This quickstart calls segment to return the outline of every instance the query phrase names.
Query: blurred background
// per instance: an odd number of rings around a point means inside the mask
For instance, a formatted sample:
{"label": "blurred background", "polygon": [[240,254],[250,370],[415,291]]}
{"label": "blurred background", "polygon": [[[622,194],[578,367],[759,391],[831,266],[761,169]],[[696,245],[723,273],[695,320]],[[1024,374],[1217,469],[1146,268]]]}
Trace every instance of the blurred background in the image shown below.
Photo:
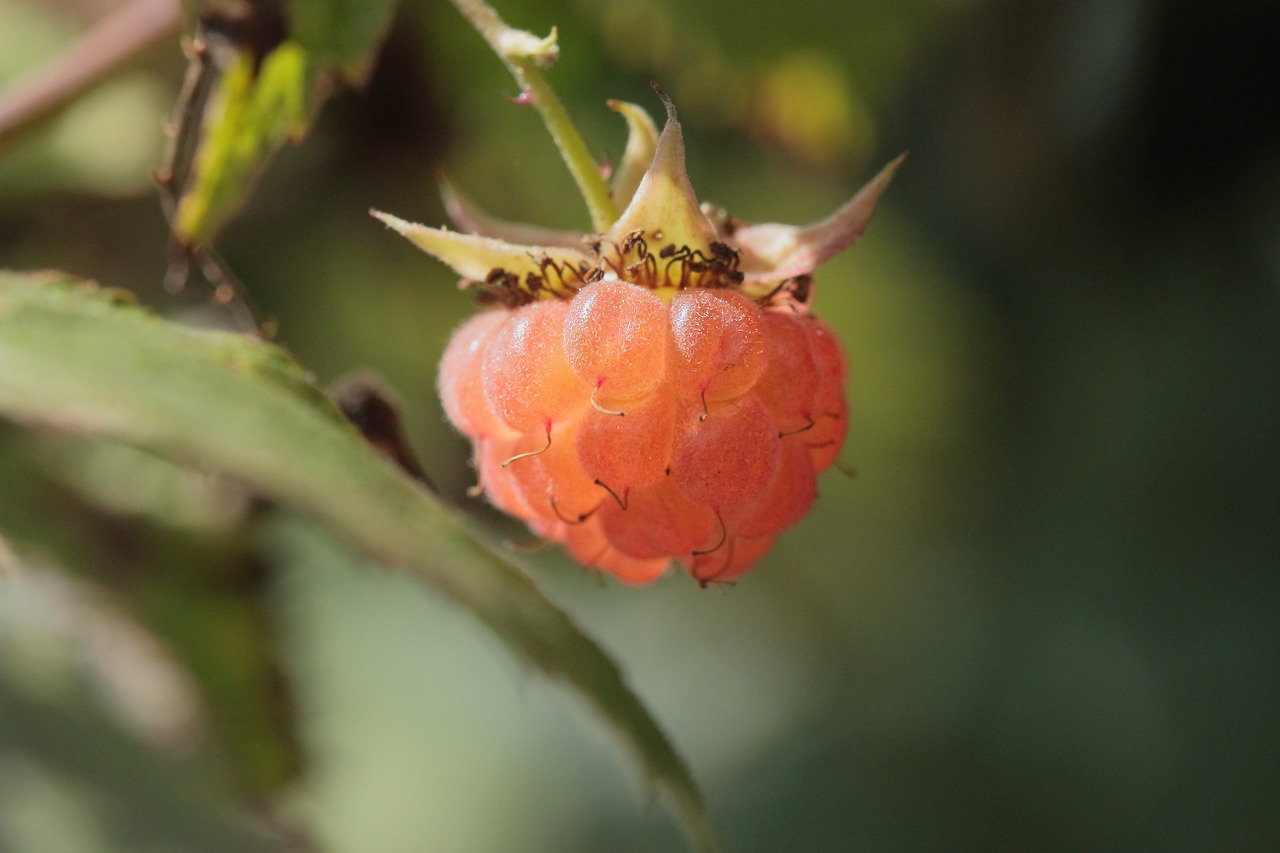
{"label": "blurred background", "polygon": [[[659,80],[679,106],[695,189],[746,221],[806,222],[825,216],[898,152],[911,152],[865,239],[818,274],[814,310],[841,331],[851,358],[851,431],[842,460],[855,475],[827,472],[815,510],[734,588],[704,590],[678,575],[639,590],[591,578],[555,549],[515,557],[616,658],[699,778],[728,851],[886,851],[1275,850],[1280,843],[1280,55],[1280,5],[1254,0],[1045,0],[803,0],[746,7],[726,0],[507,0],[499,8],[510,23],[541,33],[558,26],[563,59],[550,76],[596,153],[620,158],[626,129],[604,99],[632,100],[660,113],[648,82]],[[681,850],[679,834],[578,700],[522,668],[482,627],[412,580],[362,565],[307,521],[255,506],[234,487],[132,450],[0,425],[0,642],[0,851],[266,850],[262,823],[332,852]],[[497,216],[585,229],[587,214],[534,112],[509,103],[516,84],[449,4],[403,0],[369,86],[334,98],[303,145],[283,150],[218,248],[280,340],[324,385],[358,367],[377,371],[400,395],[412,442],[443,491],[460,505],[473,478],[464,444],[444,423],[433,389],[435,365],[451,329],[474,309],[445,269],[367,217],[371,205],[429,225],[445,221],[434,178],[440,167]],[[129,290],[163,314],[203,324],[229,322],[199,286],[177,296],[165,292],[166,227],[151,180],[185,64],[175,40],[150,52],[51,121],[0,150],[0,267],[65,270]],[[103,0],[0,0],[0,82],[12,80],[69,42],[112,4]],[[497,536],[527,542],[527,534],[470,502]]]}

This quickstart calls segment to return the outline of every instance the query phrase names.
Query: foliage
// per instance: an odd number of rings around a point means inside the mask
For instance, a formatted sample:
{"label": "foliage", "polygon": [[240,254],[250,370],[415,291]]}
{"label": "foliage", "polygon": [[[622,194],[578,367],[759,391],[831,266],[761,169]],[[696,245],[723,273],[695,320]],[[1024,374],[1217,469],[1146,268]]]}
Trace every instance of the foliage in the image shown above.
{"label": "foliage", "polygon": [[[715,844],[699,794],[688,770],[624,680],[615,663],[539,592],[528,577],[485,546],[430,492],[374,450],[286,352],[251,335],[198,331],[166,323],[135,306],[130,295],[52,273],[29,275],[0,272],[0,412],[21,423],[128,442],[189,466],[233,478],[267,499],[304,511],[382,564],[410,570],[478,617],[525,662],[576,689],[612,728],[656,791],[669,800],[697,849],[714,850]],[[206,6],[198,10],[198,38],[209,43],[192,48],[192,79],[211,73],[213,86],[182,104],[185,125],[175,132],[195,136],[190,182],[175,183],[174,233],[190,252],[200,253],[249,193],[264,164],[286,138],[302,133],[330,84],[341,77],[355,83],[366,73],[392,4],[307,3],[294,22],[294,37],[275,44],[221,43],[228,25]],[[256,778],[279,785],[289,780],[270,770]],[[233,23],[250,34],[263,22],[252,19]],[[271,16],[266,6],[247,14]]]}

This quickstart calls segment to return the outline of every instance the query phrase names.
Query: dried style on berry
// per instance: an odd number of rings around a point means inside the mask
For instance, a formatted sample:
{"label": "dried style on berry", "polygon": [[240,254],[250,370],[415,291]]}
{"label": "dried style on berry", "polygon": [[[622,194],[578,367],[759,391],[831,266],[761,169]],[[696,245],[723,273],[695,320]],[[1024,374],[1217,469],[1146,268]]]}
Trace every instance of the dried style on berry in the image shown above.
{"label": "dried style on berry", "polygon": [[583,236],[493,220],[446,183],[445,206],[464,233],[418,225],[375,211],[376,217],[460,273],[464,286],[479,288],[490,307],[457,329],[440,364],[439,387],[447,417],[473,444],[479,487],[494,505],[526,522],[538,536],[561,543],[579,561],[632,584],[650,583],[676,559],[701,583],[731,581],[763,556],[782,532],[803,517],[816,497],[815,475],[834,463],[844,439],[847,421],[845,356],[833,330],[809,311],[812,272],[859,237],[900,162],[898,157],[831,217],[803,228],[776,224],[746,225],[698,204],[686,174],[683,137],[671,102],[660,92],[668,115],[661,135],[641,107],[611,102],[630,124],[630,140],[608,193],[621,212],[604,233]]}

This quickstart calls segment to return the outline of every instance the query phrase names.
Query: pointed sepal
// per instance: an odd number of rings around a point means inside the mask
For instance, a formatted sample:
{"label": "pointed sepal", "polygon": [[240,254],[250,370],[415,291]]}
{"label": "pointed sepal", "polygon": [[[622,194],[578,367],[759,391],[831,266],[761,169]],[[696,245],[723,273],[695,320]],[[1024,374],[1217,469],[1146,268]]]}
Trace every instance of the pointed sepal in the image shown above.
{"label": "pointed sepal", "polygon": [[631,201],[609,232],[610,239],[621,243],[630,232],[642,231],[650,241],[650,251],[657,251],[659,247],[671,246],[709,252],[712,243],[719,240],[714,227],[701,210],[686,172],[683,136],[673,105],[666,95],[656,88],[667,109],[667,121],[657,143],[652,163],[643,176]]}
{"label": "pointed sepal", "polygon": [[873,216],[878,201],[907,155],[904,153],[889,163],[848,202],[828,217],[818,222],[801,227],[770,223],[739,227],[734,234],[734,243],[741,253],[741,267],[746,284],[776,282],[812,273],[814,269],[847,248],[861,236]]}
{"label": "pointed sepal", "polygon": [[615,203],[622,209],[631,201],[646,171],[653,160],[659,137],[658,129],[647,111],[635,104],[613,100],[609,100],[606,105],[621,114],[628,124],[628,138],[623,157],[614,174],[610,192]]}
{"label": "pointed sepal", "polygon": [[372,215],[428,253],[452,268],[467,282],[483,282],[491,287],[504,289],[514,297],[532,299],[564,295],[585,284],[585,277],[595,263],[595,258],[585,251],[567,248],[517,244],[489,237],[460,233],[410,222],[380,211],[370,210]]}
{"label": "pointed sepal", "polygon": [[470,234],[494,238],[508,243],[538,246],[580,248],[584,237],[580,232],[563,231],[507,221],[491,216],[460,191],[455,184],[444,175],[439,176],[439,189],[447,214],[457,227]]}

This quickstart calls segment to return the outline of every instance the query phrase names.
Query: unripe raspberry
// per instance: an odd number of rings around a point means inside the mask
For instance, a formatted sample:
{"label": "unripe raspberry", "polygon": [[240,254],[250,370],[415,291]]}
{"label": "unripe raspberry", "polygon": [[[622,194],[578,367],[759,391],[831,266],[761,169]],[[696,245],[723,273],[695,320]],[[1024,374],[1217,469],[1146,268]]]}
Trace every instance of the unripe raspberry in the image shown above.
{"label": "unripe raspberry", "polygon": [[668,101],[668,125],[648,151],[653,163],[638,181],[638,162],[623,162],[615,192],[633,196],[612,227],[593,237],[537,231],[542,246],[518,244],[532,232],[479,215],[454,196],[451,206],[482,233],[464,234],[414,225],[383,214],[376,215],[487,291],[495,307],[461,326],[445,349],[438,385],[448,419],[473,442],[479,484],[494,505],[526,522],[535,535],[562,543],[576,560],[633,584],[649,583],[677,559],[699,583],[726,582],[741,575],[769,550],[778,535],[804,517],[816,495],[816,475],[836,461],[847,429],[846,359],[832,330],[808,312],[812,269],[859,237],[901,157],[830,218],[810,226],[742,225],[725,216],[712,221],[699,207],[685,176],[681,130]]}

